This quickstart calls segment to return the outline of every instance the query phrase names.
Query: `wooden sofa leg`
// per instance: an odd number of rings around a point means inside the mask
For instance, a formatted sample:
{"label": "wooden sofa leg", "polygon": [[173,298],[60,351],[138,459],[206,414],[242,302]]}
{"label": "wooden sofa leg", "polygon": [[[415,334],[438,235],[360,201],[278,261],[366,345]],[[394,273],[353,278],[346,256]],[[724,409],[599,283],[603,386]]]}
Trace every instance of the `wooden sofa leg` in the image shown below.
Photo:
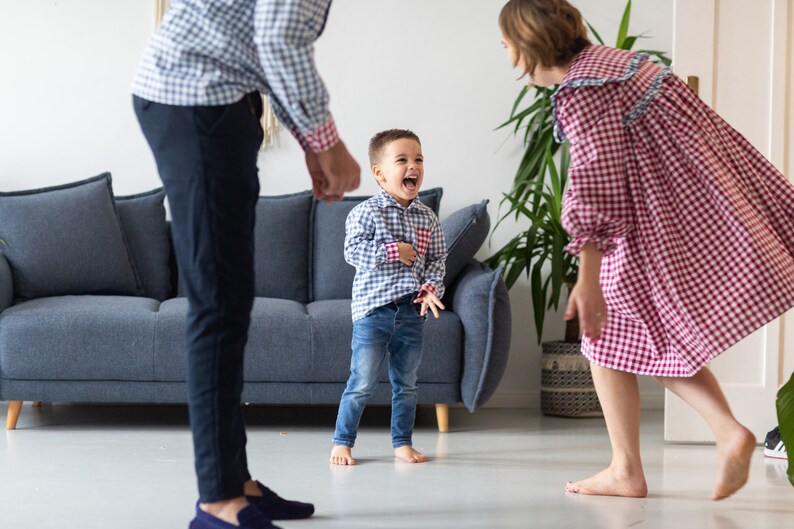
{"label": "wooden sofa leg", "polygon": [[15,429],[20,412],[22,404],[22,400],[13,400],[8,402],[8,409],[6,426],[7,430],[11,430]]}
{"label": "wooden sofa leg", "polygon": [[42,402],[40,401],[33,401],[32,403],[32,407],[40,407],[42,406]]}
{"label": "wooden sofa leg", "polygon": [[435,405],[436,409],[436,414],[438,426],[439,433],[448,433],[449,417],[449,406],[446,404],[437,404]]}

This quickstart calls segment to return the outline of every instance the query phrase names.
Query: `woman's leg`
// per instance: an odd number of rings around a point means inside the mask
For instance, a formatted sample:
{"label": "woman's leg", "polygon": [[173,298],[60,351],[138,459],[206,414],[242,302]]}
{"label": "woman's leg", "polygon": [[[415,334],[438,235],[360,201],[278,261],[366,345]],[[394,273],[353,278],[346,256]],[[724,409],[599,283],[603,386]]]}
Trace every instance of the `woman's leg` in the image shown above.
{"label": "woman's leg", "polygon": [[591,372],[604,415],[612,448],[612,461],[609,467],[590,478],[577,482],[567,482],[566,491],[585,494],[633,497],[643,497],[647,495],[647,486],[643,472],[640,454],[639,431],[640,410],[637,380],[634,374],[610,369],[591,364]]}
{"label": "woman's leg", "polygon": [[755,446],[756,440],[752,433],[735,419],[726,400],[717,380],[708,368],[703,368],[693,377],[658,377],[659,381],[668,389],[681,398],[701,415],[707,422],[715,435],[719,460],[719,467],[716,486],[711,499],[718,500],[723,499],[731,495],[744,485],[747,480],[751,456]]}

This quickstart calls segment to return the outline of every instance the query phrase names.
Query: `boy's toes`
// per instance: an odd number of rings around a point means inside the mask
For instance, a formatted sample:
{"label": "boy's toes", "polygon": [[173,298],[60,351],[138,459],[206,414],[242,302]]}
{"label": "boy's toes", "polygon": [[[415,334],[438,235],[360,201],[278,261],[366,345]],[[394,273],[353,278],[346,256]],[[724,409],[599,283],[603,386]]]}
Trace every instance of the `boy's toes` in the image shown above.
{"label": "boy's toes", "polygon": [[412,448],[411,446],[403,446],[395,449],[395,455],[397,458],[409,463],[420,463],[428,461],[428,457]]}

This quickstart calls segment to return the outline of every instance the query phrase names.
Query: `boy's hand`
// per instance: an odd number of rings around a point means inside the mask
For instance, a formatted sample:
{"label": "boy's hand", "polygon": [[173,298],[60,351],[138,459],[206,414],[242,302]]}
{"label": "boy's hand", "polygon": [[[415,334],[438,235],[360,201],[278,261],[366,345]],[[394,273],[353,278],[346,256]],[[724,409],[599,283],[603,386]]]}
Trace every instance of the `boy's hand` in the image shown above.
{"label": "boy's hand", "polygon": [[412,266],[417,256],[416,252],[410,243],[398,242],[396,243],[399,250],[399,261],[407,265],[408,266]]}
{"label": "boy's hand", "polygon": [[434,294],[424,289],[419,292],[419,294],[414,302],[423,304],[419,315],[424,316],[425,315],[429,306],[434,316],[438,320],[439,314],[438,310],[444,310],[445,307],[438,297]]}

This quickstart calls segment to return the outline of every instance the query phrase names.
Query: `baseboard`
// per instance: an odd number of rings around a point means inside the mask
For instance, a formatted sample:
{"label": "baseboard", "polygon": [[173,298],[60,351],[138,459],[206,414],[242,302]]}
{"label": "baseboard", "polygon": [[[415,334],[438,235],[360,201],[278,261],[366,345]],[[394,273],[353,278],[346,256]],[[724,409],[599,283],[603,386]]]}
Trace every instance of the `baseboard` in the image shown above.
{"label": "baseboard", "polygon": [[[540,409],[540,391],[531,391],[529,392],[497,392],[483,408],[519,408]],[[655,391],[653,392],[642,392],[640,395],[641,405],[641,409],[656,410],[664,410],[664,392]]]}

